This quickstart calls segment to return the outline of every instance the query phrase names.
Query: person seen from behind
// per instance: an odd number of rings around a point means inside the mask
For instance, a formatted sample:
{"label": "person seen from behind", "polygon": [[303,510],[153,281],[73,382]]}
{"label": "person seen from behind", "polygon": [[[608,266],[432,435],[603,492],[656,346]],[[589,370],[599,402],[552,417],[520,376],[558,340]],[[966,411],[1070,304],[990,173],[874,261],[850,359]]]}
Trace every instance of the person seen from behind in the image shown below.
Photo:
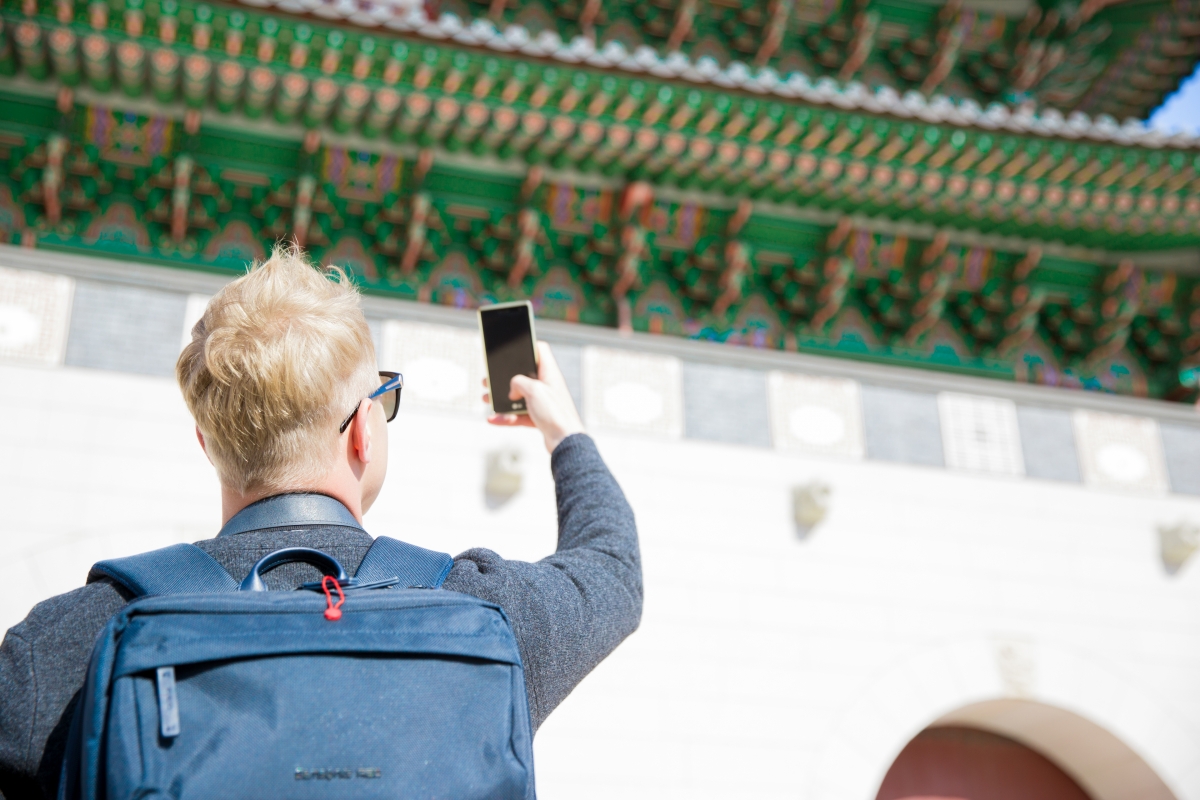
{"label": "person seen from behind", "polygon": [[[222,289],[210,302],[178,361],[176,373],[200,443],[220,479],[223,528],[214,537],[195,543],[240,583],[260,558],[283,548],[310,547],[334,556],[352,575],[374,541],[363,520],[383,488],[389,457],[388,421],[396,414],[399,393],[377,393],[394,376],[380,374],[359,294],[342,269],[315,269],[296,247],[279,246],[268,259]],[[639,626],[643,583],[633,511],[586,432],[549,346],[539,342],[539,377],[516,376],[507,391],[526,402],[528,416],[493,416],[491,424],[536,426],[550,454],[558,508],[558,550],[535,563],[507,560],[487,548],[471,549],[455,557],[443,589],[468,594],[500,606],[511,623],[520,652],[531,721],[534,731],[588,673]],[[94,643],[109,619],[133,598],[120,584],[93,570],[84,586],[40,603],[6,634],[0,648],[0,798],[55,798],[68,732]],[[287,563],[263,575],[269,590],[291,590],[322,577],[320,571],[305,563]],[[404,539],[406,531],[373,531]]]}

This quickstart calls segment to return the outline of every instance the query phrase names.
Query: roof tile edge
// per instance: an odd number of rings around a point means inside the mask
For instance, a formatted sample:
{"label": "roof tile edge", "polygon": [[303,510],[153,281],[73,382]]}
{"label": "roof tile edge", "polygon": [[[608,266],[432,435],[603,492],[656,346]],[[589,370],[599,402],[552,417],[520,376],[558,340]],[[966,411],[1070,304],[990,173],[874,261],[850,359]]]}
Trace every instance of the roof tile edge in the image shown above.
{"label": "roof tile edge", "polygon": [[490,19],[476,18],[466,25],[457,15],[447,12],[431,21],[419,3],[396,0],[356,3],[351,0],[236,0],[246,6],[341,20],[366,28],[382,27],[427,38],[536,57],[549,58],[568,64],[599,67],[677,79],[813,103],[925,121],[1073,140],[1082,138],[1157,149],[1164,147],[1185,148],[1200,147],[1200,136],[1183,131],[1167,134],[1131,117],[1121,123],[1105,113],[1092,118],[1080,111],[1065,116],[1055,108],[1031,109],[994,102],[984,108],[971,99],[957,101],[939,93],[928,97],[914,89],[902,94],[884,85],[872,92],[858,80],[841,83],[827,76],[813,82],[804,72],[794,71],[785,78],[769,67],[754,69],[735,59],[722,68],[715,59],[703,55],[694,63],[679,50],[663,56],[645,44],[630,53],[621,42],[610,40],[599,45],[583,35],[566,42],[556,33],[547,30],[532,38],[524,27],[513,23],[501,31]]}

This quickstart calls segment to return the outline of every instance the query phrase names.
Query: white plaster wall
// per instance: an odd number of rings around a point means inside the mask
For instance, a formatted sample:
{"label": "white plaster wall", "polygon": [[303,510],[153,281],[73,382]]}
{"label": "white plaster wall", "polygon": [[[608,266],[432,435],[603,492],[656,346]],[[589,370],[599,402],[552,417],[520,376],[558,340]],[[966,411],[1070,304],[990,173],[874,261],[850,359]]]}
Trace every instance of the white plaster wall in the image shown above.
{"label": "white plaster wall", "polygon": [[[1143,757],[1180,798],[1200,798],[1200,571],[1194,562],[1168,578],[1159,559],[1156,525],[1185,518],[1200,523],[1200,499],[1122,495],[1069,484],[971,476],[940,469],[816,458],[700,442],[597,434],[598,443],[637,511],[645,563],[646,602],[643,626],[549,718],[535,741],[542,798],[871,798],[895,753],[922,727],[961,705],[1013,695],[1056,704],[1105,726]],[[35,601],[81,584],[92,561],[212,535],[219,525],[217,487],[173,381],[97,371],[0,365],[0,556],[6,564],[6,591],[0,594],[0,627],[15,624]],[[392,463],[386,492],[367,518],[368,529],[450,552],[485,545],[510,558],[535,558],[551,551],[555,540],[554,494],[540,437],[532,431],[491,429],[479,417],[403,410],[392,427]],[[490,511],[482,493],[485,453],[500,446],[521,448],[526,466],[525,487],[508,505]],[[796,539],[791,522],[790,487],[817,478],[833,487],[830,516],[806,541]]]}

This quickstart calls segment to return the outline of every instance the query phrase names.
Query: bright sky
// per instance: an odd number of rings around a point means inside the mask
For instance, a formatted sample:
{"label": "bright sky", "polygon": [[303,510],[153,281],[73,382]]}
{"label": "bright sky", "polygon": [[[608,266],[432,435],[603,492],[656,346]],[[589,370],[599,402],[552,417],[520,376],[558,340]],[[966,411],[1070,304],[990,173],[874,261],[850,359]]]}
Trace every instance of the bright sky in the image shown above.
{"label": "bright sky", "polygon": [[1148,126],[1170,132],[1184,130],[1194,134],[1200,134],[1200,65],[1198,65],[1196,71],[1182,82],[1178,91],[1166,98],[1162,106],[1152,112],[1148,120]]}

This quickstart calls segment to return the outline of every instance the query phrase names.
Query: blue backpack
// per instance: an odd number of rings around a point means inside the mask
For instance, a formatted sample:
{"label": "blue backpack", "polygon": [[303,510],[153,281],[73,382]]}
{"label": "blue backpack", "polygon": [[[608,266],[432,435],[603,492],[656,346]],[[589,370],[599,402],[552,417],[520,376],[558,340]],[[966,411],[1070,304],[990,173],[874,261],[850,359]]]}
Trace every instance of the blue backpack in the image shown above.
{"label": "blue backpack", "polygon": [[[501,608],[472,596],[439,589],[453,563],[451,557],[380,536],[352,579],[330,555],[306,548],[282,549],[260,560],[240,585],[212,558],[193,545],[178,545],[128,558],[101,562],[94,567],[138,596],[112,618],[97,640],[71,727],[59,790],[59,800],[229,798],[507,798],[534,800],[531,729],[521,661],[511,628]],[[328,577],[290,592],[267,592],[260,573],[293,560],[314,564]]]}

